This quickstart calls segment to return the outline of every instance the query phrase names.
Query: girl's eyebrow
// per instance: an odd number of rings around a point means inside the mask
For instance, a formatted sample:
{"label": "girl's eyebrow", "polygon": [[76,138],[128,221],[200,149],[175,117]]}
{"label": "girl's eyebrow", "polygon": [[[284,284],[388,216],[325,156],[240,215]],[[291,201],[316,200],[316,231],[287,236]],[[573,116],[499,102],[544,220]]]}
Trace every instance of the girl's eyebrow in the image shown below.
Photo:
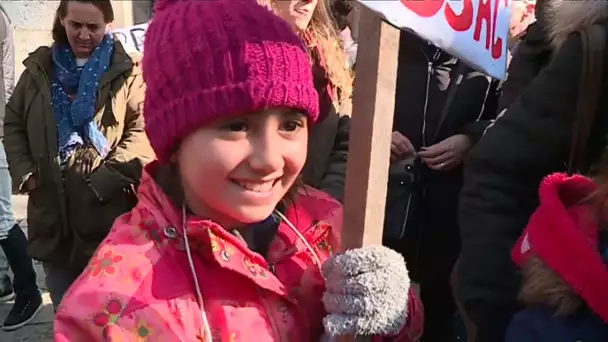
{"label": "girl's eyebrow", "polygon": [[306,116],[306,114],[301,110],[292,108],[288,108],[283,110],[283,114],[287,116],[293,117]]}

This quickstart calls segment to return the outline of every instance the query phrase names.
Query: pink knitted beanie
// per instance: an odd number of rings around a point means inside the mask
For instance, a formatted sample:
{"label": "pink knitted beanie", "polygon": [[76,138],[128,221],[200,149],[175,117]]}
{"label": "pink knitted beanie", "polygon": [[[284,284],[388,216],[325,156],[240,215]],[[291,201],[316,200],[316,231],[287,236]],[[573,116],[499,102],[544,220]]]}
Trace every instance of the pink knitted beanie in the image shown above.
{"label": "pink knitted beanie", "polygon": [[298,109],[307,114],[313,123],[318,117],[318,96],[313,83],[310,58],[301,40],[286,22],[252,0],[159,0],[145,38],[143,68],[146,90],[144,109],[146,132],[159,160],[167,162],[181,140],[202,126],[216,119],[242,115],[273,107],[285,107]]}

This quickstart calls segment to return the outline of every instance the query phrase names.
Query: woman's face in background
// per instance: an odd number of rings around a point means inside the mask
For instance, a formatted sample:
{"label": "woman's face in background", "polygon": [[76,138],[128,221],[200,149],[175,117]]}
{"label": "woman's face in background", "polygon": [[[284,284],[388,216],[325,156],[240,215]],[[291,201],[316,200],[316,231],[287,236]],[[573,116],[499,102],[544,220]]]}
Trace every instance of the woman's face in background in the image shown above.
{"label": "woman's face in background", "polygon": [[99,45],[103,39],[108,29],[109,24],[105,23],[105,19],[102,12],[94,5],[90,3],[75,1],[70,1],[67,7],[66,16],[61,19],[61,24],[65,29],[69,44],[74,54],[78,58],[85,58],[89,57],[95,47]]}
{"label": "woman's face in background", "polygon": [[273,0],[274,8],[278,16],[279,16],[286,21],[293,27],[295,31],[304,31],[308,26],[311,20],[313,14],[318,4],[318,0]]}

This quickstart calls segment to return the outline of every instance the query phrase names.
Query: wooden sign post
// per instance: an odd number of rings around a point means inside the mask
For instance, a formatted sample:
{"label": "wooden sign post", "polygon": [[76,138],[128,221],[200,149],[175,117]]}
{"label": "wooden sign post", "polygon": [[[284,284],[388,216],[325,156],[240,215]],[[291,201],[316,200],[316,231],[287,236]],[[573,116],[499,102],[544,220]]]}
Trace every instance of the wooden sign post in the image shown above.
{"label": "wooden sign post", "polygon": [[352,118],[350,130],[343,224],[343,246],[345,250],[371,244],[381,244],[383,227],[389,165],[397,70],[399,41],[399,30],[384,22],[379,15],[359,4],[360,11],[358,51],[357,55]]}
{"label": "wooden sign post", "polygon": [[[360,9],[358,50],[353,101],[353,109],[349,140],[349,155],[347,165],[342,241],[344,250],[371,244],[381,244],[383,227],[389,165],[398,58],[399,30],[384,22],[381,17],[364,6],[359,4]],[[336,340],[343,342],[370,340],[369,337],[342,336]]]}

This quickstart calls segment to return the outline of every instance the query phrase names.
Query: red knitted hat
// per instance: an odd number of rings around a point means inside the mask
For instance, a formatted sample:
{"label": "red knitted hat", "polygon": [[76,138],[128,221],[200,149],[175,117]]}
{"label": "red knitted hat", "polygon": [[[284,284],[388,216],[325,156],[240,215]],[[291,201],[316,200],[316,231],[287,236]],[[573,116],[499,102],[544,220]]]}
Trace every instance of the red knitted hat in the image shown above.
{"label": "red knitted hat", "polygon": [[533,214],[522,236],[512,250],[512,258],[519,267],[532,255],[536,256],[561,277],[587,304],[590,308],[604,320],[608,322],[608,297],[606,293],[606,284],[608,284],[608,267],[605,263],[599,250],[599,225],[592,208],[581,203],[597,189],[597,184],[582,176],[575,176],[569,177],[564,174],[554,174],[545,178],[540,187],[539,193],[540,203],[538,208]]}
{"label": "red knitted hat", "polygon": [[273,107],[286,107],[302,110],[314,122],[318,116],[318,96],[313,83],[310,58],[301,40],[287,23],[253,0],[158,0],[154,15],[147,31],[144,44],[143,70],[147,88],[144,107],[147,134],[159,160],[166,163],[181,140],[202,126],[216,119],[242,115]]}

